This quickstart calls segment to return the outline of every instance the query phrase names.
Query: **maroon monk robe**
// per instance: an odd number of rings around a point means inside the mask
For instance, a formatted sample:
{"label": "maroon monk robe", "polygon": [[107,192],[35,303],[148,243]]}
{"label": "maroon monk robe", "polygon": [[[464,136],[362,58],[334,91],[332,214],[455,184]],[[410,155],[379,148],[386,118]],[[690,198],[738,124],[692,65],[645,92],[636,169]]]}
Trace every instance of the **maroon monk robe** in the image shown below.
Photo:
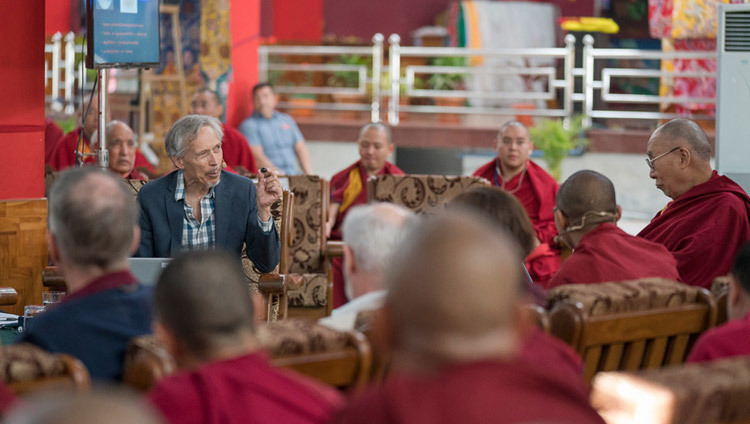
{"label": "maroon monk robe", "polygon": [[[349,177],[350,173],[355,167],[359,167],[359,173],[362,185],[362,189],[352,203],[342,211],[338,212],[336,221],[332,229],[330,239],[333,240],[341,240],[341,231],[340,227],[348,211],[354,206],[367,203],[367,172],[359,160],[358,161],[333,176],[330,183],[330,201],[340,204],[344,201],[344,194],[349,186]],[[342,268],[342,258],[336,257],[332,259],[332,266],[334,290],[333,297],[333,308],[340,306],[347,302],[344,287],[344,282]],[[385,165],[377,175],[404,175],[403,171],[393,164],[385,161]]]}
{"label": "maroon monk robe", "polygon": [[[78,147],[78,137],[83,128],[80,127],[62,137],[56,145],[48,163],[54,170],[61,171],[64,169],[75,165],[75,153]],[[140,150],[136,150],[134,164],[134,168],[145,167],[151,172],[155,174],[155,169],[151,163],[144,157]],[[89,140],[84,134],[82,142],[84,145],[84,153],[95,152],[98,148],[91,149]],[[93,164],[97,163],[97,156],[94,154],[84,158],[84,164]]]}
{"label": "maroon monk robe", "polygon": [[543,243],[554,244],[554,238],[557,234],[552,210],[555,205],[555,199],[558,189],[558,184],[547,172],[532,161],[527,161],[526,172],[517,175],[503,185],[501,176],[497,175],[497,167],[499,163],[497,159],[493,160],[477,169],[473,175],[483,177],[498,186],[515,195],[524,207],[531,220],[538,238]]}
{"label": "maroon monk robe", "polygon": [[685,283],[695,286],[709,288],[715,277],[725,275],[729,272],[733,258],[738,250],[750,237],[750,200],[740,186],[725,176],[719,176],[715,170],[707,182],[695,186],[667,205],[638,235],[644,239],[663,244],[674,256],[677,261],[679,273]]}
{"label": "maroon monk robe", "polygon": [[292,372],[271,367],[264,353],[256,353],[240,357],[202,365],[196,369],[167,377],[148,393],[148,398],[170,423],[179,424],[287,423],[291,424],[327,423],[334,412],[342,406],[343,400],[341,395],[333,389]]}
{"label": "maroon monk robe", "polygon": [[687,362],[699,362],[712,361],[717,359],[738,356],[746,356],[750,355],[750,313],[743,318],[730,321],[720,326],[707,330],[697,341],[687,358]]}
{"label": "maroon monk robe", "polygon": [[526,362],[532,366],[536,364],[546,364],[555,368],[561,377],[567,375],[566,377],[573,384],[572,388],[578,391],[584,397],[589,397],[589,387],[583,377],[583,362],[579,355],[568,345],[561,340],[544,332],[535,326],[530,333],[526,337],[522,348],[520,357],[517,360]]}
{"label": "maroon monk robe", "polygon": [[421,376],[393,373],[380,387],[374,388],[353,400],[335,419],[334,423],[402,424],[409,423],[469,424],[480,423],[567,423],[574,424],[604,423],[588,402],[588,398],[579,388],[580,380],[572,379],[567,371],[561,372],[553,364],[541,363],[534,364],[517,360],[504,362],[488,360],[449,366],[436,375]]}
{"label": "maroon monk robe", "polygon": [[551,278],[559,269],[561,265],[561,260],[560,251],[556,249],[552,249],[547,243],[543,243],[535,247],[532,251],[526,258],[524,263],[534,283],[546,289]]}
{"label": "maroon monk robe", "polygon": [[48,164],[53,153],[56,145],[60,139],[64,136],[62,129],[51,119],[45,117],[45,164]]}
{"label": "maroon monk robe", "polygon": [[621,281],[652,277],[659,277],[676,281],[681,281],[675,258],[663,245],[629,235],[614,224],[603,223],[582,237],[570,256],[563,262],[560,269],[549,282],[548,288],[566,284],[588,284],[615,281]]}
{"label": "maroon monk robe", "polygon": [[233,168],[238,165],[243,167],[251,173],[257,173],[257,166],[249,147],[249,144],[245,137],[237,130],[222,123],[222,128],[224,132],[224,137],[222,145],[223,154],[223,158],[227,165]]}

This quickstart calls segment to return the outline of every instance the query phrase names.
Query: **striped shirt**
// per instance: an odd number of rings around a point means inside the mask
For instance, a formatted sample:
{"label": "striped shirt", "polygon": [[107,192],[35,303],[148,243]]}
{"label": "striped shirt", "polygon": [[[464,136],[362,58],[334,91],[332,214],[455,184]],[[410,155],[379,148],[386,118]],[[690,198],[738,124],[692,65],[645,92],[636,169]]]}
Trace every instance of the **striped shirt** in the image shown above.
{"label": "striped shirt", "polygon": [[184,205],[183,222],[182,243],[181,241],[182,250],[192,250],[213,248],[215,245],[215,221],[214,217],[215,199],[215,187],[211,187],[208,192],[200,201],[201,221],[198,221],[195,216],[191,205],[185,201],[185,188],[183,171],[178,169],[177,184],[175,192],[175,201],[182,201]]}

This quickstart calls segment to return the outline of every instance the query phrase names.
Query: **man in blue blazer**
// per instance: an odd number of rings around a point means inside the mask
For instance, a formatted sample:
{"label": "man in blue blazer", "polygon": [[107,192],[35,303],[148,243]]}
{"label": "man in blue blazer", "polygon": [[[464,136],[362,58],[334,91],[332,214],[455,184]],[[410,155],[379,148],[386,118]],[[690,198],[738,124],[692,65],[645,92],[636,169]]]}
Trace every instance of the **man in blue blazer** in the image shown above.
{"label": "man in blue blazer", "polygon": [[269,170],[267,175],[260,174],[257,188],[249,179],[222,170],[222,157],[221,142],[223,134],[220,122],[215,118],[199,115],[188,115],[177,121],[168,132],[165,142],[166,151],[178,170],[144,186],[139,193],[141,241],[136,256],[147,257],[172,257],[184,250],[222,248],[240,255],[244,241],[248,256],[261,272],[270,272],[280,260],[280,243],[278,234],[271,216],[270,206],[282,196],[282,189],[274,170]]}

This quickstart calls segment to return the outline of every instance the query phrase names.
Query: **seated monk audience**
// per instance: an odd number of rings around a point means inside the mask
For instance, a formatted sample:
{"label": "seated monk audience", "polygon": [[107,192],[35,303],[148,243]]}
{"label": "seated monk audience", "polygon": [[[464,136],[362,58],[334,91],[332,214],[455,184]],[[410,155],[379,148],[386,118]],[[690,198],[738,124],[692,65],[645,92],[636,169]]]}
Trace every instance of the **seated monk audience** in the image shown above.
{"label": "seated monk audience", "polygon": [[557,182],[542,168],[529,159],[535,147],[530,139],[529,130],[525,125],[517,121],[510,121],[503,125],[498,133],[495,145],[497,157],[476,170],[473,175],[485,178],[495,185],[517,197],[523,206],[532,222],[537,236],[541,242],[553,245],[554,238],[557,233],[552,212],[558,187]]}
{"label": "seated monk audience", "polygon": [[[382,123],[369,123],[362,127],[357,141],[360,159],[350,166],[334,175],[331,179],[330,186],[330,202],[326,227],[326,236],[332,240],[341,240],[341,226],[349,210],[354,206],[367,203],[367,181],[370,177],[380,175],[404,175],[403,171],[387,160],[388,156],[392,153],[395,147],[392,141],[390,128]],[[341,269],[342,260],[334,257],[332,262],[334,277],[334,308],[346,302],[343,286],[344,284]]]}
{"label": "seated monk audience", "polygon": [[586,284],[637,279],[651,277],[659,277],[675,281],[680,281],[676,260],[663,245],[629,235],[615,225],[621,216],[621,207],[616,203],[615,188],[611,181],[605,176],[594,171],[584,170],[575,173],[564,182],[558,191],[555,212],[555,216],[560,239],[574,251],[563,263],[561,267],[550,281],[549,288],[565,284]]}
{"label": "seated monk audience", "polygon": [[269,169],[266,175],[260,174],[257,186],[247,178],[222,170],[222,130],[220,122],[215,118],[202,115],[189,115],[180,119],[170,128],[165,141],[166,150],[172,161],[178,169],[144,186],[137,197],[140,208],[139,222],[142,235],[136,256],[145,257],[168,257],[175,256],[184,250],[205,249],[219,247],[235,253],[239,257],[245,244],[248,257],[261,272],[271,272],[280,260],[280,240],[275,224],[271,216],[271,205],[282,196],[282,188],[274,171]]}
{"label": "seated monk audience", "polygon": [[344,246],[343,259],[343,269],[346,297],[350,301],[332,311],[332,316],[321,319],[321,323],[343,330],[352,330],[359,312],[381,309],[387,290],[384,281],[386,272],[390,266],[391,256],[405,238],[410,226],[418,219],[411,211],[401,206],[389,203],[375,203],[353,207],[347,215],[342,226]]}
{"label": "seated monk audience", "polygon": [[49,118],[45,118],[45,130],[44,135],[45,145],[45,164],[50,164],[50,159],[58,142],[64,135],[62,129],[55,122],[55,121]]}
{"label": "seated monk audience", "polygon": [[720,326],[707,330],[696,342],[688,357],[686,362],[701,362],[714,360],[727,357],[750,355],[750,243],[746,243],[739,251],[733,263],[729,277],[729,291],[727,304],[728,322]]}
{"label": "seated monk audience", "polygon": [[560,267],[561,261],[559,251],[550,247],[548,243],[541,243],[534,231],[532,224],[521,203],[511,194],[496,187],[478,187],[466,191],[453,198],[450,204],[451,207],[465,207],[485,216],[492,222],[497,224],[515,238],[525,259],[524,264],[531,280],[530,288],[540,306],[545,304],[545,296],[540,287],[547,287],[548,281]]}
{"label": "seated monk audience", "polygon": [[81,360],[88,370],[93,380],[117,381],[121,379],[125,352],[131,338],[151,332],[151,301],[150,290],[140,286],[129,270],[128,256],[138,247],[139,233],[137,222],[138,211],[131,194],[122,183],[109,173],[93,166],[86,166],[63,171],[55,182],[49,200],[49,226],[47,240],[50,258],[57,265],[67,284],[67,295],[63,301],[30,321],[19,342],[31,342],[52,353],[66,353]]}
{"label": "seated monk audience", "polygon": [[[87,116],[86,111],[89,104],[88,99],[77,112],[82,125],[58,140],[49,156],[47,163],[55,170],[60,171],[77,164],[77,152],[82,153],[81,163],[96,164],[97,160],[96,155],[99,149],[99,140],[94,136],[99,124],[99,101],[97,97],[92,100]],[[134,168],[141,168],[151,173],[155,173],[154,167],[136,147],[135,151]],[[106,120],[110,120],[108,112]]]}
{"label": "seated monk audience", "polygon": [[148,393],[148,398],[164,415],[170,423],[180,424],[195,423],[208,424],[252,422],[305,423],[327,423],[332,413],[342,405],[342,397],[337,391],[293,372],[272,367],[256,339],[252,303],[245,277],[238,258],[228,253],[217,251],[186,252],[171,262],[162,274],[154,290],[155,316],[154,330],[174,357],[181,372],[164,379]]}
{"label": "seated monk audience", "polygon": [[[222,122],[221,124],[224,136],[222,142],[223,159],[227,166],[240,173],[245,173],[256,174],[258,170],[257,166],[247,140],[239,131]],[[196,115],[204,115],[213,117],[221,120],[224,110],[220,97],[216,92],[204,87],[198,90],[198,92],[192,97],[190,113]]]}
{"label": "seated monk audience", "polygon": [[124,179],[147,180],[149,178],[134,169],[137,146],[132,129],[122,121],[114,120],[106,124],[106,138],[109,155],[108,169],[115,174]]}
{"label": "seated monk audience", "polygon": [[483,222],[482,217],[464,213],[436,217],[425,221],[396,252],[386,281],[389,290],[383,312],[385,333],[390,335],[393,357],[390,375],[383,384],[356,397],[335,419],[335,423],[502,423],[535,422],[604,423],[588,403],[587,393],[575,379],[552,363],[519,361],[518,357],[524,322],[520,306],[521,258],[513,241],[502,230],[486,231],[492,224]]}
{"label": "seated monk audience", "polygon": [[750,238],[750,199],[740,186],[726,176],[720,176],[710,167],[711,149],[707,135],[695,122],[684,118],[676,118],[662,125],[651,135],[647,147],[647,162],[650,169],[650,177],[655,180],[657,188],[672,199],[637,236],[662,244],[676,257],[680,276],[686,284],[709,288],[714,278],[728,274],[734,256],[743,243]]}

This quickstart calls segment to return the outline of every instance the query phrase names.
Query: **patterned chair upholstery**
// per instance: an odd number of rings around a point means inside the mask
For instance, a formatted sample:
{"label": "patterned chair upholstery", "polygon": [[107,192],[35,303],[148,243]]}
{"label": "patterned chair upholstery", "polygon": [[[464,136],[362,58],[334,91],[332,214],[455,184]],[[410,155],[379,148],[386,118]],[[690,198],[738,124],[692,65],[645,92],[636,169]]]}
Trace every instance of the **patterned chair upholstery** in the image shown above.
{"label": "patterned chair upholstery", "polygon": [[[341,387],[358,386],[365,383],[369,377],[372,358],[369,344],[364,335],[358,332],[338,332],[309,320],[288,319],[282,321],[260,325],[257,330],[257,338],[268,353],[274,366],[291,369],[330,385]],[[175,372],[176,368],[174,360],[161,343],[152,335],[134,337],[126,354],[124,370],[124,382],[142,391],[148,390],[162,378]]]}
{"label": "patterned chair upholstery", "polygon": [[0,378],[15,394],[20,395],[35,391],[56,388],[72,388],[76,390],[88,390],[90,386],[90,377],[87,369],[80,361],[68,355],[62,354],[53,354],[29,343],[20,343],[8,346],[4,346],[0,352]]}
{"label": "patterned chair upholstery", "polygon": [[442,210],[449,201],[458,194],[474,186],[491,186],[490,182],[481,177],[465,176],[417,175],[381,175],[367,181],[368,202],[388,202],[401,205],[419,214],[434,214]]}
{"label": "patterned chair upholstery", "polygon": [[121,181],[123,181],[128,189],[130,190],[133,195],[134,198],[136,198],[140,190],[144,185],[148,183],[148,181],[146,180],[133,180],[125,179]]}
{"label": "patterned chair upholstery", "polygon": [[571,345],[584,358],[585,374],[589,380],[598,371],[635,370],[682,363],[698,336],[707,329],[715,325],[717,312],[714,299],[707,290],[659,278],[648,278],[638,280],[581,285],[567,285],[554,288],[548,292],[548,305],[551,333]]}
{"label": "patterned chair upholstery", "polygon": [[750,423],[750,358],[739,357],[710,362],[685,365],[631,373],[621,372],[608,372],[598,374],[592,383],[591,403],[608,423],[694,424],[731,423]]}
{"label": "patterned chair upholstery", "polygon": [[[288,272],[289,260],[289,250],[291,242],[291,217],[295,199],[293,194],[288,191],[284,191],[281,199],[275,202],[271,207],[271,214],[276,226],[281,242],[281,247],[280,262],[271,273],[277,274]],[[251,291],[256,292],[261,273],[247,256],[245,246],[243,246],[242,255],[242,263],[245,274],[250,284]]]}

